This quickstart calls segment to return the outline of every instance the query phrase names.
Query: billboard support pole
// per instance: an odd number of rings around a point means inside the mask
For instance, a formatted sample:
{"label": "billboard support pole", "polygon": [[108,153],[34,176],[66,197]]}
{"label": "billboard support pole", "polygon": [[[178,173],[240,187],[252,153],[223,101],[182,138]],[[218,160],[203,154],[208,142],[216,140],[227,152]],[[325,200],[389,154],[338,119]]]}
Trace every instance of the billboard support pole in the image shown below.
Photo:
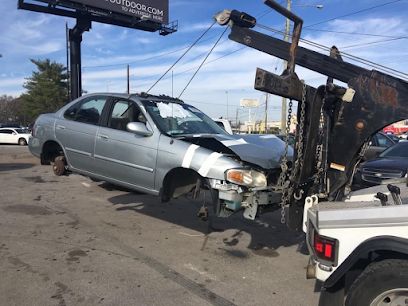
{"label": "billboard support pole", "polygon": [[[178,25],[177,20],[167,25],[168,19],[168,0],[139,0],[147,5],[141,5],[141,9],[124,10],[123,1],[83,0],[28,0],[18,0],[18,9],[20,9],[72,18],[77,20],[75,27],[68,31],[70,68],[69,71],[69,94],[70,100],[74,100],[82,95],[81,65],[81,50],[82,34],[86,31],[90,31],[92,21],[107,24],[135,29],[151,32],[159,31],[159,35],[167,35],[177,31]],[[156,9],[151,5],[155,4],[159,5],[153,15],[145,14],[142,10],[149,8]],[[126,6],[130,1],[125,1]]]}
{"label": "billboard support pole", "polygon": [[70,64],[71,68],[70,75],[70,81],[71,85],[70,88],[71,90],[70,95],[71,101],[81,96],[82,94],[82,84],[81,61],[81,49],[82,35],[85,31],[89,31],[91,27],[91,21],[87,19],[78,18],[76,24],[74,28],[69,30],[70,59]]}

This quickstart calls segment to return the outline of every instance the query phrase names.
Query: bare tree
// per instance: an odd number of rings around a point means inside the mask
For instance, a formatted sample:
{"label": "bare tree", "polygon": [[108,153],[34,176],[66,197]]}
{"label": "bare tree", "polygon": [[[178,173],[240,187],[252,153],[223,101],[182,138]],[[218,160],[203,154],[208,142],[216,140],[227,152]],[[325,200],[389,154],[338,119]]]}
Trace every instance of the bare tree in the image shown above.
{"label": "bare tree", "polygon": [[4,124],[14,122],[12,123],[17,123],[26,124],[25,120],[24,115],[22,112],[21,102],[19,98],[15,98],[10,96],[4,95],[0,97],[0,123]]}

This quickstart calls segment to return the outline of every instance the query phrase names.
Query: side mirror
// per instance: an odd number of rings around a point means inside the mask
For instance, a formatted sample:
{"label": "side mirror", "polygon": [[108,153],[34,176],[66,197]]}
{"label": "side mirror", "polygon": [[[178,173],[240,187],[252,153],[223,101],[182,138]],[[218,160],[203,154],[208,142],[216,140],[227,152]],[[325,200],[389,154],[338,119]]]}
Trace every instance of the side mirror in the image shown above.
{"label": "side mirror", "polygon": [[12,135],[17,135],[17,133],[16,132],[12,132]]}
{"label": "side mirror", "polygon": [[126,127],[128,131],[134,133],[134,134],[146,137],[154,135],[153,134],[153,132],[149,130],[148,129],[144,123],[138,122],[129,122]]}

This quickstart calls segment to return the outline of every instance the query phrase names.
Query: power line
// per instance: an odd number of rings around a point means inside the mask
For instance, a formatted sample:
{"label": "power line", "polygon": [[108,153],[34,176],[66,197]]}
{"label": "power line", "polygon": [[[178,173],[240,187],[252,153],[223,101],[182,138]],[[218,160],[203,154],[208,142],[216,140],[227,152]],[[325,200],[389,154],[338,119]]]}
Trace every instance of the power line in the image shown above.
{"label": "power line", "polygon": [[[217,61],[233,54],[241,51],[246,48],[248,46],[244,46],[237,49],[227,53],[204,64],[204,65],[208,65],[209,64]],[[308,43],[310,44],[326,51],[330,51],[330,48],[311,41],[306,40],[304,41],[308,41],[304,43]],[[185,70],[178,73],[174,74],[175,77],[182,75],[195,69],[196,68],[190,68]],[[361,45],[348,46],[349,48],[358,46],[362,46],[364,44],[359,44]],[[342,52],[342,55],[345,55],[345,57],[348,57],[348,54]],[[375,63],[374,63],[372,63],[378,66],[383,66]],[[353,59],[354,55],[349,58]],[[278,30],[277,30],[273,30],[275,31],[282,32]],[[385,66],[383,67],[385,67],[389,69],[392,69]],[[166,79],[170,77],[167,77],[163,79]],[[305,39],[301,39],[302,41]],[[316,79],[318,78],[314,78],[312,79]]]}
{"label": "power line", "polygon": [[[342,52],[342,55],[345,55],[345,57],[348,57],[357,61],[362,60],[364,64],[371,66],[378,67],[383,67],[384,69],[388,69],[400,74],[407,76],[407,74],[401,72],[393,69],[361,58]],[[344,15],[314,24],[306,26],[309,27],[343,17],[348,16],[359,13],[379,7],[390,4],[402,1],[403,0],[396,0],[384,4],[375,6],[362,10],[361,10]],[[245,46],[238,49],[234,50],[219,57],[202,65],[206,65],[212,63],[226,57],[238,52],[246,48]],[[330,50],[330,48],[311,41],[305,39],[301,39],[302,42],[308,43],[326,51]],[[183,48],[164,54],[145,59],[143,61],[160,57],[165,56],[169,54],[176,53],[187,48]],[[343,48],[352,48],[371,44],[383,42],[385,41],[377,41],[375,42],[371,42],[349,46]],[[381,37],[386,35],[369,34],[367,33],[356,33],[356,35],[360,35],[377,36]],[[190,71],[195,68],[190,68],[175,75],[177,76],[183,74]],[[266,27],[271,31],[279,33],[284,33],[278,30]],[[268,13],[273,11],[271,10],[264,13],[262,16],[258,17],[260,19]],[[407,37],[391,37],[390,38],[401,39]],[[320,30],[318,29],[306,29],[309,30]],[[335,31],[331,31],[327,30],[327,32],[337,32]],[[211,39],[211,38],[201,41],[202,42]],[[345,35],[350,33],[344,32]],[[104,67],[102,66],[94,66],[97,67]],[[114,65],[106,65],[108,66],[112,66]]]}
{"label": "power line", "polygon": [[[381,70],[402,75],[405,79],[408,75],[402,72],[373,62],[350,54],[343,52],[342,51],[342,55],[356,61]],[[333,20],[349,16],[380,7],[394,3],[402,1],[403,0],[395,0],[383,4],[371,7],[353,12],[340,16],[323,21],[310,25],[306,26],[306,28],[319,24]],[[342,49],[347,48],[353,48],[373,44],[400,39],[407,38],[405,37],[392,37],[392,39],[365,43],[352,45],[340,48]],[[315,46],[326,51],[330,51],[329,47],[301,38],[300,40],[304,42]],[[205,64],[209,64],[223,58],[233,54],[242,50],[247,47],[242,47],[226,54]],[[257,19],[259,19],[263,17],[270,12],[272,12],[272,10],[269,11],[264,13]],[[279,33],[284,34],[283,31],[273,29],[273,31]],[[188,70],[183,72],[177,75],[187,72],[193,69]],[[269,30],[273,28],[265,27]],[[376,36],[375,34],[372,36]]]}
{"label": "power line", "polygon": [[404,39],[408,38],[408,36],[395,36],[379,34],[367,33],[352,32],[340,31],[329,30],[323,29],[306,28],[301,30],[309,31],[313,31],[326,32],[340,34],[354,35],[363,36],[379,37],[390,38],[400,38],[398,39],[406,38]]}
{"label": "power line", "polygon": [[[392,68],[387,67],[383,65],[358,57],[345,52],[341,52],[342,56],[364,64],[391,74],[395,74],[399,75],[399,77],[407,78],[408,74],[405,73]],[[326,51],[330,51],[331,48],[315,42],[302,38],[300,38],[300,41]],[[283,34],[284,32],[264,25],[258,24],[256,25],[259,27],[265,29],[269,31],[277,33],[281,33]],[[355,45],[352,47],[360,46],[364,46],[371,43],[363,43],[361,44]]]}
{"label": "power line", "polygon": [[152,85],[147,92],[148,94],[152,88],[171,70],[189,51],[194,47],[209,30],[215,25],[216,21],[214,21],[196,40],[191,45],[175,62],[174,64],[170,66],[166,72]]}
{"label": "power line", "polygon": [[[165,57],[172,54],[188,49],[190,47],[184,47],[179,49],[178,49],[164,53],[149,57],[142,59],[136,61],[119,63],[115,64],[103,65],[96,65],[84,66],[81,68],[85,69],[98,68],[103,68],[119,66],[123,66],[135,64],[141,62],[149,61],[155,59]],[[269,9],[261,13],[257,19],[261,19],[261,18],[274,11],[270,9]],[[202,43],[210,40],[215,37],[217,35],[213,35],[206,39],[201,40],[199,43]],[[224,43],[225,42],[221,42],[220,44]],[[283,2],[282,0],[281,3]]]}
{"label": "power line", "polygon": [[387,2],[382,4],[370,7],[356,11],[352,12],[339,16],[325,20],[312,24],[304,26],[304,28],[307,28],[332,21],[337,19],[346,17],[350,16],[364,12],[388,5],[399,2],[404,1],[402,0],[395,0],[393,1]]}
{"label": "power line", "polygon": [[192,81],[210,55],[216,46],[217,46],[221,39],[228,29],[228,27],[227,26],[220,36],[208,53],[202,62],[193,75],[190,79],[187,84],[184,88],[180,94],[178,98],[180,98]]}
{"label": "power line", "polygon": [[350,45],[342,47],[341,48],[342,50],[352,48],[364,46],[375,44],[382,43],[386,42],[400,40],[405,38],[392,38],[390,39],[379,40],[375,41],[369,42],[362,44],[358,44]]}

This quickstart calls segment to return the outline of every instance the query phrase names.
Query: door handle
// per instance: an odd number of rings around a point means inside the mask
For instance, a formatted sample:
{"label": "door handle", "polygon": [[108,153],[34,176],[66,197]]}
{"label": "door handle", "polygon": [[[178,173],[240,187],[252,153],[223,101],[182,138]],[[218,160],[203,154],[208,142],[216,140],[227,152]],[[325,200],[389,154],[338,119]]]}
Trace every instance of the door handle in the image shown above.
{"label": "door handle", "polygon": [[64,130],[65,128],[65,126],[59,125],[57,125],[56,128],[59,129]]}
{"label": "door handle", "polygon": [[100,138],[104,140],[108,140],[110,138],[108,136],[104,135],[99,135]]}

